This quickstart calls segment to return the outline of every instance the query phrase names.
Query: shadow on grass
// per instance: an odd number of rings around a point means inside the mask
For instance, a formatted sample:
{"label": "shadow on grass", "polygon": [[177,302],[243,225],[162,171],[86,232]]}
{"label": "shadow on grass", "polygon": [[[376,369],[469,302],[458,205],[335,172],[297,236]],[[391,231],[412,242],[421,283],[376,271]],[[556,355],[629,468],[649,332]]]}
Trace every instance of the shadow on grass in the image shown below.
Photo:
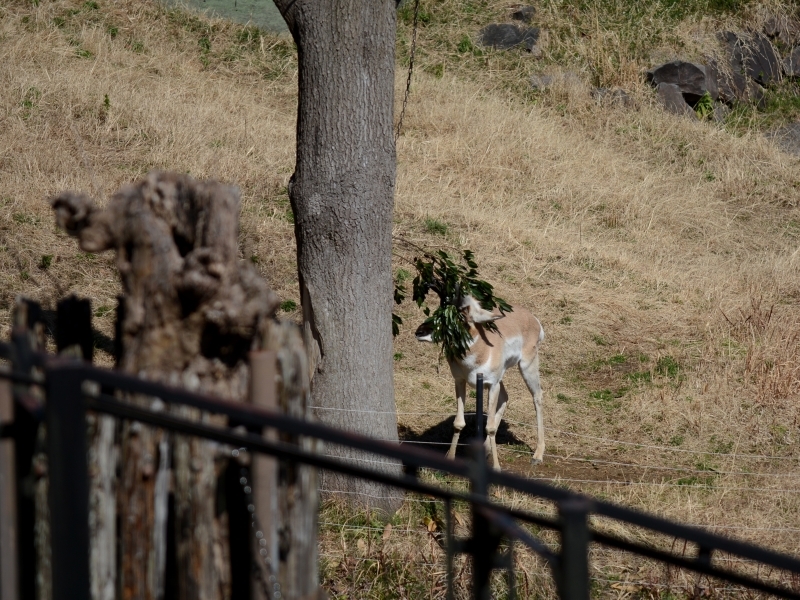
{"label": "shadow on grass", "polygon": [[[421,432],[403,424],[398,425],[398,432],[400,440],[414,446],[427,449],[443,455],[447,453],[454,432],[453,425],[455,414]],[[466,425],[461,434],[457,451],[457,456],[466,458],[467,452],[466,444],[476,435],[476,426],[475,413],[465,415]],[[506,423],[502,421],[496,435],[497,445],[508,445],[528,447],[526,443],[513,434]]]}

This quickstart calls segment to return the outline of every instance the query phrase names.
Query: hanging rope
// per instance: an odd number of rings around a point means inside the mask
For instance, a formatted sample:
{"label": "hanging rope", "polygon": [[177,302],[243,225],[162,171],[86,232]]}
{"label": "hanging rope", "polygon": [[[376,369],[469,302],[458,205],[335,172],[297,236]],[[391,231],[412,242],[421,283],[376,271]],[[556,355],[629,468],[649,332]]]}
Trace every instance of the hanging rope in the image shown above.
{"label": "hanging rope", "polygon": [[403,121],[409,96],[416,48],[416,42],[418,23],[418,17],[420,0],[415,0],[414,6],[412,28],[412,39],[409,60],[409,66],[405,92],[401,110],[395,133],[395,141],[396,143],[401,133]]}

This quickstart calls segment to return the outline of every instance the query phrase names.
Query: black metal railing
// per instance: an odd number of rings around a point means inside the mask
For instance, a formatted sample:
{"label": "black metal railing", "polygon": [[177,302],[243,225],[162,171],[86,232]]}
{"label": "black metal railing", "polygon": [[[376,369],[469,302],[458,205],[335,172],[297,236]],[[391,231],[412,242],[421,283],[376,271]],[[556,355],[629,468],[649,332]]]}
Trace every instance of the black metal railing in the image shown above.
{"label": "black metal railing", "polygon": [[[561,599],[588,600],[590,591],[589,550],[590,543],[625,551],[776,596],[800,599],[800,593],[791,588],[714,564],[714,553],[723,553],[795,575],[800,575],[800,559],[787,555],[549,485],[488,469],[483,445],[478,439],[470,443],[470,458],[450,460],[429,451],[373,439],[255,407],[169,387],[78,361],[28,352],[25,365],[38,365],[41,377],[16,369],[0,374],[15,383],[18,409],[46,421],[52,551],[52,587],[54,600],[89,597],[88,477],[86,447],[86,411],[93,411],[239,447],[287,461],[302,463],[441,499],[445,503],[448,594],[452,598],[453,557],[460,552],[472,555],[473,598],[489,599],[491,574],[496,569],[507,570],[510,598],[514,593],[513,543],[522,544],[540,556],[550,568]],[[405,472],[397,474],[376,471],[305,450],[261,433],[272,429],[358,450],[403,463]],[[695,558],[627,539],[590,526],[590,517],[594,515],[693,544],[698,548]],[[245,428],[236,429],[183,419],[163,410],[157,412],[119,399],[127,394],[154,396],[169,405],[184,405],[228,417]],[[491,501],[488,492],[493,486],[513,490],[556,503],[557,518],[506,508]],[[419,478],[420,469],[430,469],[464,478],[470,482],[469,491],[459,491],[425,482]],[[469,503],[472,511],[472,533],[468,539],[456,539],[452,526],[453,502]],[[560,532],[561,546],[555,551],[531,533],[526,524]],[[44,405],[23,391],[30,385],[44,386],[47,395]],[[0,358],[17,361],[21,351],[7,344],[0,344]],[[16,425],[4,425],[3,435],[18,436]],[[482,386],[477,387],[478,407],[482,406]]]}

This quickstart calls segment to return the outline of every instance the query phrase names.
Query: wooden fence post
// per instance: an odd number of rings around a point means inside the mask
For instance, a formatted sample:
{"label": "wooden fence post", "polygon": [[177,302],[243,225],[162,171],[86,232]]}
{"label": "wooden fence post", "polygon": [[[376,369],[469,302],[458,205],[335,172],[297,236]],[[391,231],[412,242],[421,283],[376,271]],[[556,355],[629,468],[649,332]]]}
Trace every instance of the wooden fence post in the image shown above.
{"label": "wooden fence post", "polygon": [[[270,581],[270,577],[275,577],[279,570],[277,518],[278,500],[278,466],[276,458],[263,455],[253,454],[250,470],[253,483],[253,496],[255,510],[263,537],[266,556],[257,555],[252,558],[258,562],[260,577],[274,591],[274,581]],[[275,351],[260,351],[249,353],[250,369],[250,402],[257,407],[272,410],[278,410],[278,401],[276,391],[276,365],[277,357]],[[251,600],[268,600],[260,581],[256,581],[255,575],[251,585]],[[271,430],[265,433],[269,440],[276,440],[277,436]]]}
{"label": "wooden fence post", "polygon": [[[318,516],[318,479],[317,468],[285,461],[279,464],[277,501],[279,563],[278,578],[282,600],[309,600],[325,597],[325,593],[319,585],[318,572],[317,524]],[[265,339],[264,347],[275,352],[277,359],[277,394],[279,409],[286,415],[303,419],[311,419],[310,397],[310,382],[307,357],[301,334],[296,325],[286,322],[273,322]],[[278,438],[285,443],[295,444],[307,451],[318,451],[316,440],[280,433]]]}

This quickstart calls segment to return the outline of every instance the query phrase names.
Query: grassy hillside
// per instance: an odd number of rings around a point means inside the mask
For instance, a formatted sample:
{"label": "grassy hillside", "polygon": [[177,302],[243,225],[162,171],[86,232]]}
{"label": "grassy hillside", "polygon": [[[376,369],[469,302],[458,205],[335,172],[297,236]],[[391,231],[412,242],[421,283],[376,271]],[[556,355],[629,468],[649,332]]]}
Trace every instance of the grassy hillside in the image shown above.
{"label": "grassy hillside", "polygon": [[[509,4],[492,0],[422,1],[417,64],[398,154],[395,233],[420,244],[475,251],[483,275],[505,299],[535,311],[548,334],[542,351],[547,451],[544,466],[528,467],[535,434],[533,404],[517,372],[506,376],[511,400],[498,446],[504,467],[792,553],[799,553],[798,480],[800,365],[798,338],[800,286],[800,178],[797,159],[778,150],[761,133],[798,115],[791,82],[770,93],[767,111],[741,106],[722,124],[676,118],[661,111],[642,79],[643,70],[664,59],[700,57],[720,29],[759,25],[772,13],[789,13],[790,4],[716,0],[704,2],[540,0],[534,24],[545,29],[540,58],[521,51],[498,52],[479,48],[475,34],[484,24],[507,19]],[[92,298],[98,328],[111,335],[118,284],[112,256],[81,253],[72,239],[55,230],[47,199],[62,189],[83,190],[101,199],[153,168],[168,169],[234,182],[242,188],[241,251],[285,301],[286,316],[298,318],[293,228],[285,187],[293,168],[297,64],[292,40],[145,2],[58,0],[37,2],[10,1],[0,6],[0,334],[6,337],[13,296],[23,293],[53,307],[57,299],[72,292]],[[392,522],[393,530],[329,503],[322,513],[322,554],[325,583],[335,597],[443,597],[441,554],[429,531],[436,507],[411,499]],[[412,333],[422,314],[410,302],[398,308],[407,325],[395,343],[395,386],[401,433],[406,439],[427,442],[449,441],[454,402],[451,376],[433,347],[415,343]],[[598,596],[661,595],[696,581],[613,552],[593,556]],[[407,6],[399,11],[397,109],[405,84],[412,15]],[[534,557],[518,553],[523,592],[553,593]],[[620,85],[636,100],[636,109],[595,103],[590,88]],[[574,72],[543,93],[529,90],[531,74]],[[500,499],[531,508],[537,503],[517,497]]]}

